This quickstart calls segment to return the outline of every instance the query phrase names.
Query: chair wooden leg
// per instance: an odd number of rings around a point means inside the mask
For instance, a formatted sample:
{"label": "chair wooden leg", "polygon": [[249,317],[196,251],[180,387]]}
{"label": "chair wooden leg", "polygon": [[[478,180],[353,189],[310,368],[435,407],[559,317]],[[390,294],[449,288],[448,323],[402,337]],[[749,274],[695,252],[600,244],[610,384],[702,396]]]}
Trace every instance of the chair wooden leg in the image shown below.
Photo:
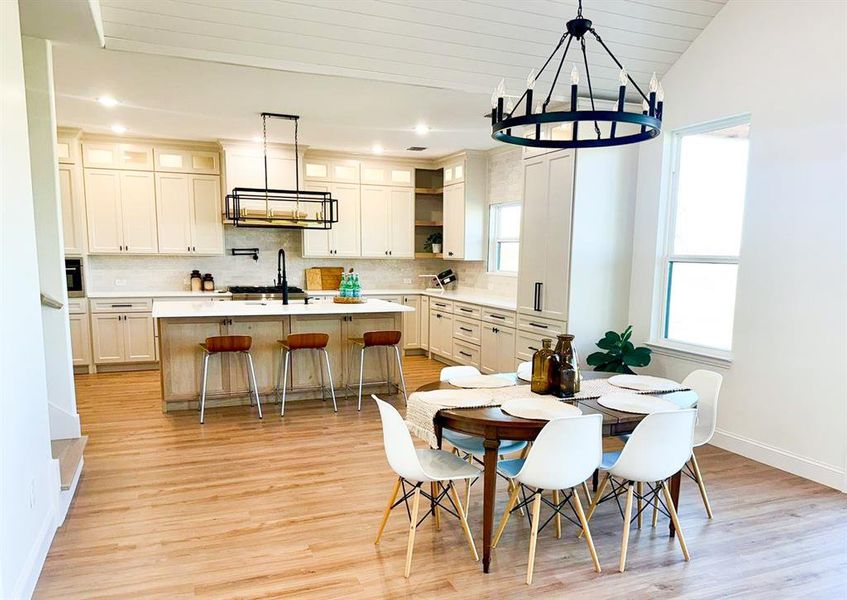
{"label": "chair wooden leg", "polygon": [[[508,491],[509,491],[510,495],[514,489],[519,486],[518,485],[514,479],[509,479]],[[524,516],[525,512],[522,506],[519,508],[519,512],[521,516]]]}
{"label": "chair wooden leg", "polygon": [[571,491],[573,492],[574,504],[580,523],[585,534],[586,541],[594,566],[595,572],[600,573],[601,569],[598,558],[583,509],[577,490],[575,488]]}
{"label": "chair wooden leg", "polygon": [[584,492],[586,497],[586,501],[590,505],[592,501],[592,495],[589,490],[588,486],[586,482],[583,482],[582,485],[583,492]]}
{"label": "chair wooden leg", "polygon": [[540,517],[541,495],[541,490],[538,490],[533,502],[532,513],[531,532],[526,583],[529,585],[532,581],[533,574],[537,540]]}
{"label": "chair wooden leg", "polygon": [[630,481],[627,485],[626,505],[625,503],[623,532],[621,546],[621,552],[620,559],[619,570],[622,574],[625,570],[625,568],[629,537],[630,525],[633,500],[633,485]]}
{"label": "chair wooden leg", "polygon": [[643,522],[643,502],[642,498],[643,494],[643,482],[637,482],[637,486],[636,490],[638,495],[637,504],[637,528],[641,529]]}
{"label": "chair wooden leg", "polygon": [[713,515],[703,478],[695,455],[692,452],[691,462],[699,489],[708,518],[712,520]]}
{"label": "chair wooden leg", "polygon": [[413,551],[416,529],[420,499],[420,486],[416,486],[414,494],[411,511],[409,533],[406,560],[404,573],[404,577],[408,578],[410,574]]}
{"label": "chair wooden leg", "polygon": [[469,545],[474,561],[478,561],[479,557],[475,545],[464,511],[457,492],[452,482],[448,483],[448,489],[455,504],[456,504],[457,512],[464,533]]}
{"label": "chair wooden leg", "polygon": [[[431,501],[431,506],[433,513],[433,519],[436,530],[440,531],[441,527],[440,516],[439,508],[435,500]],[[433,498],[434,499],[438,496],[438,491],[436,482],[431,482],[430,487],[430,493]]]}
{"label": "chair wooden leg", "polygon": [[520,488],[519,484],[515,484],[512,490],[503,515],[491,545],[492,549],[496,547],[510,517],[511,512],[518,499]]}
{"label": "chair wooden leg", "polygon": [[[609,481],[610,476],[607,472],[599,485],[589,507],[588,513],[586,516],[586,522],[589,522],[595,511]],[[582,537],[585,531],[581,530],[577,537]]]}
{"label": "chair wooden leg", "polygon": [[[561,534],[562,530],[561,523],[561,515],[557,512],[554,517],[555,521],[556,538],[561,540]],[[553,490],[553,503],[558,507],[560,501],[559,490]]]}
{"label": "chair wooden leg", "polygon": [[691,559],[687,549],[674,504],[669,490],[665,482],[662,482],[662,487],[669,514],[675,529],[675,533],[678,540],[685,560],[688,561]]}
{"label": "chair wooden leg", "polygon": [[393,490],[383,515],[374,544],[378,545],[387,522],[394,503],[397,497],[401,484],[402,479],[398,477],[394,485]]}
{"label": "chair wooden leg", "polygon": [[[469,509],[470,497],[471,484],[471,480],[467,478],[466,483],[465,491],[464,514],[465,518],[467,518]],[[468,453],[467,457],[467,461],[469,464],[473,464],[473,455]]]}

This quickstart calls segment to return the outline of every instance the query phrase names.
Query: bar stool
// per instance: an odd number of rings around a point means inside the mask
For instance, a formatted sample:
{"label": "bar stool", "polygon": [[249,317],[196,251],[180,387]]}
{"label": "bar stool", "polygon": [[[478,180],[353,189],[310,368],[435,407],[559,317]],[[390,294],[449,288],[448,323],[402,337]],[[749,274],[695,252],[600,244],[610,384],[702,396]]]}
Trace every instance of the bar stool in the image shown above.
{"label": "bar stool", "polygon": [[250,350],[252,343],[252,337],[244,335],[231,335],[229,336],[219,336],[207,337],[204,343],[198,344],[204,352],[203,377],[200,404],[200,423],[204,424],[206,388],[209,358],[213,355],[229,352],[245,354],[249,373],[248,382],[248,389],[251,393],[251,406],[255,400],[260,420],[263,416],[259,398],[253,362]]}
{"label": "bar stool", "polygon": [[383,347],[385,351],[386,367],[386,384],[391,388],[390,374],[388,348],[393,347],[394,349],[402,386],[404,402],[407,402],[407,395],[401,359],[398,345],[402,335],[401,331],[385,330],[364,332],[362,337],[349,337],[351,355],[349,364],[353,364],[352,354],[356,346],[361,347],[360,354],[358,396],[358,410],[361,410],[362,392],[364,373],[364,358],[366,349]]}
{"label": "bar stool", "polygon": [[[291,353],[297,350],[313,350],[323,354],[325,362],[334,411],[337,412],[337,407],[329,358],[326,348],[329,340],[329,335],[324,333],[292,333],[284,340],[277,340],[283,351],[280,356],[280,360],[278,372],[278,383],[275,389],[276,398],[279,402],[280,381],[282,386],[281,409],[280,415],[284,417],[286,391],[288,379],[289,365],[291,361]],[[321,383],[321,399],[325,400],[325,390],[324,373],[319,360],[318,365]]]}

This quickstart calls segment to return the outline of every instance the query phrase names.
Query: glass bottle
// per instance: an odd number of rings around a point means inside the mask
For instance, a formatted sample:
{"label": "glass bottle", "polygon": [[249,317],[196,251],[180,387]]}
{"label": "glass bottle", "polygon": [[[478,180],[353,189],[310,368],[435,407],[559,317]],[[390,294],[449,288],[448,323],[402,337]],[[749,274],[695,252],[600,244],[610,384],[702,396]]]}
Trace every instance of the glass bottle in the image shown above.
{"label": "glass bottle", "polygon": [[558,384],[552,391],[555,396],[569,398],[580,392],[580,376],[578,362],[578,355],[572,343],[574,338],[573,334],[560,334],[554,354],[557,358],[558,365]]}
{"label": "glass bottle", "polygon": [[531,392],[539,394],[547,394],[551,393],[552,379],[555,364],[553,360],[554,351],[551,349],[552,339],[545,337],[542,341],[542,348],[538,350],[533,354],[532,363]]}

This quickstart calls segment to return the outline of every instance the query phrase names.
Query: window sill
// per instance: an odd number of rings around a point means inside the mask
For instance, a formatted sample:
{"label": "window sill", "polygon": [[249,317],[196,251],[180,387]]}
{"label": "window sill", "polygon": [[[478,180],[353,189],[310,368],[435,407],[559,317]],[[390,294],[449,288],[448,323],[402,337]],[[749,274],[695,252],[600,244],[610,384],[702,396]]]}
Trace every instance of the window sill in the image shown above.
{"label": "window sill", "polygon": [[671,343],[666,341],[655,341],[653,342],[647,342],[645,345],[652,349],[655,354],[726,368],[731,367],[733,360],[731,353],[718,350],[703,349]]}

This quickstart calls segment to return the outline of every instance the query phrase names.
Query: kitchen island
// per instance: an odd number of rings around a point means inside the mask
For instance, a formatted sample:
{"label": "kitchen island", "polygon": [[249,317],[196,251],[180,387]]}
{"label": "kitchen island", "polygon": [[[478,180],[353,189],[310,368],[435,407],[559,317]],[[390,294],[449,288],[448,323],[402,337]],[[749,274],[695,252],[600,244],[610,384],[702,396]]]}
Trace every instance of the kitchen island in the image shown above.
{"label": "kitchen island", "polygon": [[[262,403],[275,401],[274,392],[280,355],[279,341],[291,333],[319,332],[329,334],[328,350],[332,367],[333,382],[337,394],[344,395],[344,386],[358,383],[358,356],[351,356],[349,338],[361,337],[364,332],[376,330],[402,330],[403,313],[415,310],[405,305],[375,299],[359,304],[336,304],[328,297],[304,303],[301,299],[284,306],[280,301],[251,301],[203,302],[155,300],[152,315],[157,321],[163,408],[164,412],[198,408],[202,374],[203,352],[198,345],[208,337],[222,335],[248,335],[253,338],[252,353]],[[246,366],[240,356],[224,354],[210,359],[207,386],[207,407],[249,404]],[[288,400],[320,397],[320,373],[317,357],[306,351],[292,354]],[[386,381],[386,371],[391,382],[398,383],[399,375],[393,362],[386,361],[382,352],[372,349],[366,358],[364,378],[366,383]]]}

